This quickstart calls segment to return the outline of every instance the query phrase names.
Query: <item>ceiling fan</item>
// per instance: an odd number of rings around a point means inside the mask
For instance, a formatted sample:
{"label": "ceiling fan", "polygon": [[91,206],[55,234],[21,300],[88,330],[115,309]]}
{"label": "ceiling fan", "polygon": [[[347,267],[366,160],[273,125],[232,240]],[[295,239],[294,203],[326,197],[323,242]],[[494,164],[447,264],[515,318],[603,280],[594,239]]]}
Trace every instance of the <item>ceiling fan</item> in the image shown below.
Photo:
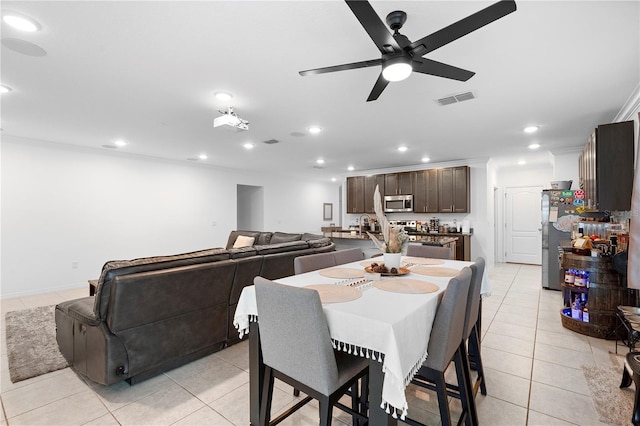
{"label": "ceiling fan", "polygon": [[389,31],[367,0],[345,0],[347,4],[380,51],[382,58],[302,71],[298,72],[302,76],[348,70],[381,65],[382,70],[366,102],[377,100],[390,81],[401,81],[414,72],[462,81],[466,81],[476,73],[425,58],[423,56],[516,10],[515,0],[500,1],[453,24],[413,42],[399,32],[408,17],[404,11],[395,11],[387,14],[386,21],[393,33]]}

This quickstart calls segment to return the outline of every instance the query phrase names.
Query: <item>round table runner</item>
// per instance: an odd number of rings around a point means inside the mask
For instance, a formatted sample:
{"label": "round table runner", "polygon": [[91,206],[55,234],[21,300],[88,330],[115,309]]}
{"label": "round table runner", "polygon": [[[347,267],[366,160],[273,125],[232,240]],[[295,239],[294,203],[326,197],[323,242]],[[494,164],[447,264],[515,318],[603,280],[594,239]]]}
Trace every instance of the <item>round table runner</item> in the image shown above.
{"label": "round table runner", "polygon": [[318,284],[314,285],[309,285],[304,287],[318,291],[322,303],[335,303],[346,302],[358,299],[362,296],[361,291],[354,287],[343,286],[332,284]]}
{"label": "round table runner", "polygon": [[439,290],[439,287],[435,284],[428,282],[411,279],[399,278],[395,278],[393,279],[382,279],[378,281],[374,281],[373,286],[381,290],[398,293],[416,294],[431,293]]}
{"label": "round table runner", "polygon": [[456,269],[443,267],[436,267],[438,266],[431,267],[419,266],[411,269],[412,272],[423,275],[438,277],[453,277],[459,274],[460,271]]}
{"label": "round table runner", "polygon": [[364,277],[364,270],[362,270],[351,268],[329,268],[327,269],[323,269],[319,271],[319,274],[325,277],[332,278],[345,279],[356,278],[360,278]]}

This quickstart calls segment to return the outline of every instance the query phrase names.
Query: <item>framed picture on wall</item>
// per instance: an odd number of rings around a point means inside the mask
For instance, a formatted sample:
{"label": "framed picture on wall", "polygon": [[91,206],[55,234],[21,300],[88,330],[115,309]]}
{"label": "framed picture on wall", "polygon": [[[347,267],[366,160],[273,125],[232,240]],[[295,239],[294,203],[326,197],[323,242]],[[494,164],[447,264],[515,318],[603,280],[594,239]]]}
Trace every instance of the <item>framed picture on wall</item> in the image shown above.
{"label": "framed picture on wall", "polygon": [[329,221],[333,219],[333,207],[332,203],[323,203],[323,220],[325,221]]}

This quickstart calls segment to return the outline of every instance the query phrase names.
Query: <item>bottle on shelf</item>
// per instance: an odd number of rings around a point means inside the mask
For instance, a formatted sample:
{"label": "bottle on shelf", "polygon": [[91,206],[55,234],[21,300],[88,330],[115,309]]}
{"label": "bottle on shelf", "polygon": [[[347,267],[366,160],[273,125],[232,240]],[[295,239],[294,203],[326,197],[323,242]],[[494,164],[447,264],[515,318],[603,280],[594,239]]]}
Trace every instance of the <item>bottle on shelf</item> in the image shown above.
{"label": "bottle on shelf", "polygon": [[578,287],[584,287],[585,285],[585,279],[584,272],[586,271],[578,270],[575,274],[574,285]]}
{"label": "bottle on shelf", "polygon": [[567,269],[565,272],[565,277],[564,279],[565,283],[570,284],[574,284],[575,280],[575,275],[576,271],[573,269]]}
{"label": "bottle on shelf", "polygon": [[583,309],[582,321],[585,322],[589,322],[589,317],[588,302],[586,302]]}
{"label": "bottle on shelf", "polygon": [[582,312],[580,295],[576,293],[571,309],[571,315],[573,319],[582,320]]}

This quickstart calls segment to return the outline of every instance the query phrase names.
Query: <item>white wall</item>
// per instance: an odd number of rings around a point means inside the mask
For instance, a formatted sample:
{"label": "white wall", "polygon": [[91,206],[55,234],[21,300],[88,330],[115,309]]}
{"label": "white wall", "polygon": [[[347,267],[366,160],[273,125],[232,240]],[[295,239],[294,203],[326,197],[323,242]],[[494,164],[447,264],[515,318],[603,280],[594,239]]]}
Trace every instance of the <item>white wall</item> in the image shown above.
{"label": "white wall", "polygon": [[109,260],[171,254],[225,245],[230,231],[236,228],[236,201],[238,184],[264,187],[264,230],[319,233],[322,225],[322,203],[327,202],[338,204],[337,184],[314,182],[277,176],[218,169],[195,164],[121,155],[116,152],[78,148],[64,145],[7,137],[2,138],[1,266],[0,279],[0,298],[13,297],[84,286],[87,279],[97,278],[104,263]]}

